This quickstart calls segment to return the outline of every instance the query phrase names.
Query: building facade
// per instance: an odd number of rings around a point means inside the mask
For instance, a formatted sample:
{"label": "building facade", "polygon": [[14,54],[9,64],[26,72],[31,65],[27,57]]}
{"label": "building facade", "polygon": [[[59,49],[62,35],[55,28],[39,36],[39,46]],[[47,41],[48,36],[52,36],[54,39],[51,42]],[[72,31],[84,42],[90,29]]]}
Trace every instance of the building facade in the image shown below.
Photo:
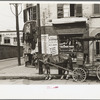
{"label": "building facade", "polygon": [[[0,31],[0,44],[3,45],[8,45],[17,46],[17,36],[16,31]],[[23,32],[20,32],[20,46],[23,46]]]}
{"label": "building facade", "polygon": [[[92,44],[91,40],[90,42],[87,41],[85,42],[73,40],[73,38],[78,37],[83,37],[83,38],[91,36],[99,36],[100,30],[100,4],[79,4],[61,3],[55,3],[43,4],[41,3],[39,4],[40,8],[40,17],[41,35],[41,43],[42,53],[53,54],[64,53],[64,54],[72,52],[82,51],[86,54],[88,55],[90,62],[92,62],[93,54],[94,52],[94,55],[99,55],[100,53],[100,41],[96,41],[94,45]],[[37,22],[37,4],[25,4],[24,7],[24,22],[31,20],[36,20]],[[93,52],[93,45],[94,47],[95,48]],[[78,45],[79,47],[76,46]]]}

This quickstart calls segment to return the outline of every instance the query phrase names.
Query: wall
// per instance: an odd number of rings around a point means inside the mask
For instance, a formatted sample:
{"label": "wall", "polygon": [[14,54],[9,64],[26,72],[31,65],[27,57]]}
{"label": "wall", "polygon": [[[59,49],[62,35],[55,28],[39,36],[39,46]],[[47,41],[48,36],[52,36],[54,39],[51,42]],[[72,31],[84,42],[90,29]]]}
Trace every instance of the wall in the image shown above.
{"label": "wall", "polygon": [[[0,59],[4,59],[16,57],[18,56],[17,46],[4,45],[0,45]],[[23,54],[23,47],[20,47],[21,53],[21,57]]]}
{"label": "wall", "polygon": [[40,16],[41,22],[41,26],[52,26],[52,21],[51,23],[52,19],[57,19],[57,3],[52,3],[54,4],[40,4]]}

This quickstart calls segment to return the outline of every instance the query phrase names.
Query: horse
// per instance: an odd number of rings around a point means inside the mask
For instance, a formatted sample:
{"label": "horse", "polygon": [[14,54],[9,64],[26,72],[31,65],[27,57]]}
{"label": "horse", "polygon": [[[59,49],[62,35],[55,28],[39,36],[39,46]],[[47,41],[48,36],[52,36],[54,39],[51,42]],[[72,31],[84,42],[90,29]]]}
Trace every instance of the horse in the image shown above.
{"label": "horse", "polygon": [[[63,54],[65,55],[62,54],[58,55],[53,55],[49,54],[51,55],[47,54],[43,56],[44,66],[44,73],[46,73],[47,74],[46,79],[51,79],[50,70],[50,64],[49,66],[48,62],[61,66],[63,68],[64,68],[68,69],[73,70],[72,61],[71,57],[72,56],[68,55]],[[61,79],[63,79],[66,71],[64,69],[58,68],[58,71],[61,76]],[[69,70],[68,72],[67,70],[67,74],[66,79],[68,79]]]}

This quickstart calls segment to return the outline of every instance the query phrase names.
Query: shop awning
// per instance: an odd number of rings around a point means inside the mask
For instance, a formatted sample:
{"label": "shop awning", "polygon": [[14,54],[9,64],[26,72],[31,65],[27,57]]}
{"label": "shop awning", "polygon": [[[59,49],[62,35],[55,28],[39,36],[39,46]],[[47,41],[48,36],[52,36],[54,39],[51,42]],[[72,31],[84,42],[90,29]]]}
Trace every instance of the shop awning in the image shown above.
{"label": "shop awning", "polygon": [[65,24],[70,23],[83,22],[87,22],[87,18],[81,17],[71,17],[73,18],[69,17],[71,18],[66,18],[54,19],[52,20],[52,24]]}
{"label": "shop awning", "polygon": [[89,41],[100,40],[100,37],[94,37],[90,36],[92,37],[78,37],[72,38],[76,40]]}

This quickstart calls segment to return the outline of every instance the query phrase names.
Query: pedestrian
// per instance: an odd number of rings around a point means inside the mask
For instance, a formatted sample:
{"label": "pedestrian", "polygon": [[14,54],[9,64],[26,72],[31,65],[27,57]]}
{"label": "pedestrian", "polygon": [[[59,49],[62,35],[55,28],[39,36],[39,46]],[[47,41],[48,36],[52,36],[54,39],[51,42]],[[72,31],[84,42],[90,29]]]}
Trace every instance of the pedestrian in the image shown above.
{"label": "pedestrian", "polygon": [[28,49],[28,54],[27,55],[29,59],[29,65],[31,65],[32,61],[32,59],[31,48]]}

